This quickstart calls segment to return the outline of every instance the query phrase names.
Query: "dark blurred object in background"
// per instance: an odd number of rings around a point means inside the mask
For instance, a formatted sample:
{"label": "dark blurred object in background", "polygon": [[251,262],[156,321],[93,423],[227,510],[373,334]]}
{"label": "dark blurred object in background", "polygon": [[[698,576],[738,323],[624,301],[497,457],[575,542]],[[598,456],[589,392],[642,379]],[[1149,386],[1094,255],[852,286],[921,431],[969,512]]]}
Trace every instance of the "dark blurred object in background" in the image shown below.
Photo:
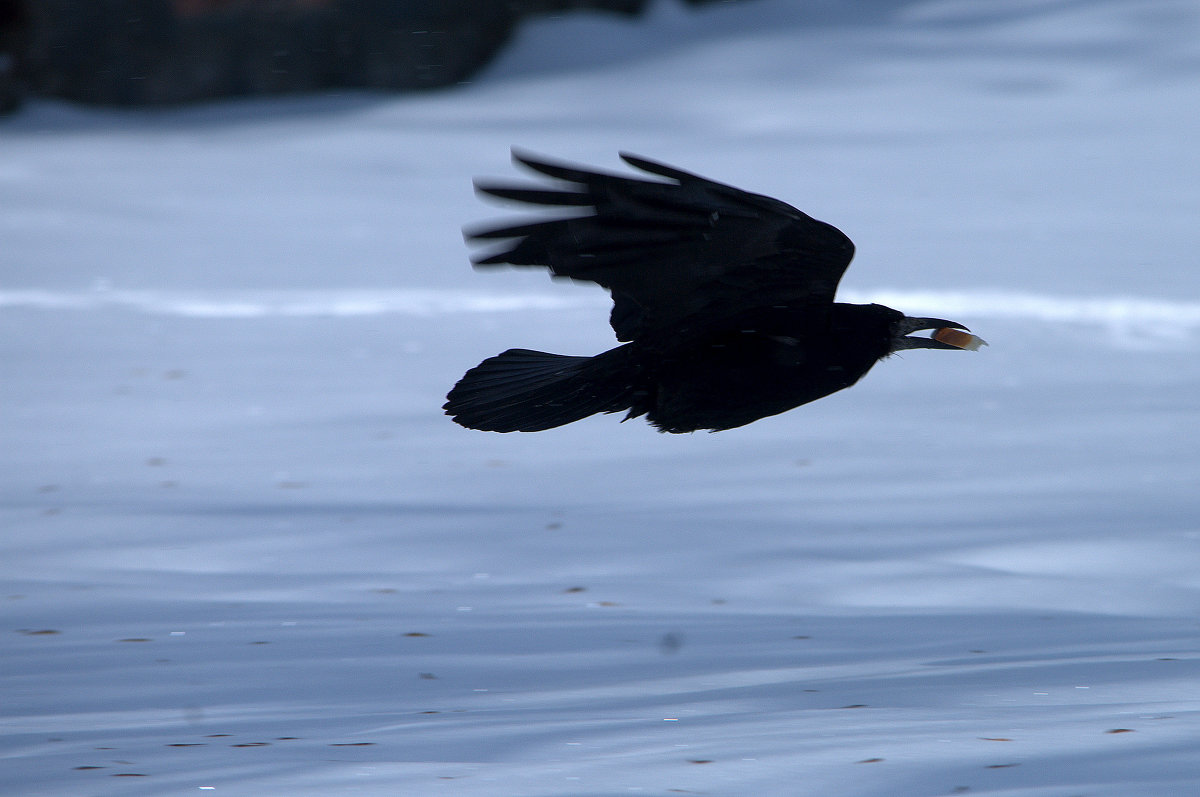
{"label": "dark blurred object in background", "polygon": [[19,106],[23,87],[17,73],[18,54],[23,48],[23,36],[28,26],[26,4],[18,0],[0,0],[0,114],[11,112]]}
{"label": "dark blurred object in background", "polygon": [[[24,93],[109,105],[162,105],[231,96],[294,92],[339,87],[409,90],[442,87],[463,81],[491,60],[523,17],[583,9],[605,10],[631,15],[641,13],[652,0],[0,0],[0,112],[15,109]],[[685,0],[694,5],[716,0]]]}

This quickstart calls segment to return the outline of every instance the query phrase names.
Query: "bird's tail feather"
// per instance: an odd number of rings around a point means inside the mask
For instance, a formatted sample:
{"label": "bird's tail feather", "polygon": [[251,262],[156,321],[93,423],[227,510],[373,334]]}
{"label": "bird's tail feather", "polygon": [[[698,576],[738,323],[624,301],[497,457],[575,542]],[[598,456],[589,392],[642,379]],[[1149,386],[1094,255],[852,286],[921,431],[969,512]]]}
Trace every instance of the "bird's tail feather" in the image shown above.
{"label": "bird's tail feather", "polygon": [[629,409],[633,400],[634,389],[629,382],[624,346],[594,357],[568,356],[523,349],[511,349],[486,360],[467,372],[448,394],[444,410],[459,424],[472,429],[501,432],[522,431],[540,431],[570,423],[600,412],[614,412]]}

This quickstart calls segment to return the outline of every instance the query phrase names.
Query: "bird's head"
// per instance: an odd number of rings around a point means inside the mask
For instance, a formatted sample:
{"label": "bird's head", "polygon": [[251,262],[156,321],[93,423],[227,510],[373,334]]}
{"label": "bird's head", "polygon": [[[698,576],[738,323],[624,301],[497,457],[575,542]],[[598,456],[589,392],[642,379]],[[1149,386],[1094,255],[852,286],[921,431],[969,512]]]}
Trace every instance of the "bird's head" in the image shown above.
{"label": "bird's head", "polygon": [[[891,352],[909,349],[923,349],[976,350],[988,344],[983,339],[973,334],[963,325],[956,322],[934,318],[902,316],[891,323]],[[934,330],[930,336],[911,336],[912,333],[926,330]]]}

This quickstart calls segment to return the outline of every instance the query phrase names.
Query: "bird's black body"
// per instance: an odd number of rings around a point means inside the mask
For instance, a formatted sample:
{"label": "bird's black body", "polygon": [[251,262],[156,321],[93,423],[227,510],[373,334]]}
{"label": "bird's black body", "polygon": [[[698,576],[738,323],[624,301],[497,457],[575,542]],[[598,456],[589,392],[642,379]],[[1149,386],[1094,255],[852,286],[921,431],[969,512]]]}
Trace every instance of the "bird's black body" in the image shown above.
{"label": "bird's black body", "polygon": [[518,162],[567,184],[552,189],[478,185],[482,193],[526,203],[581,208],[585,213],[467,233],[470,240],[505,239],[505,248],[476,260],[477,265],[547,266],[553,275],[601,284],[613,294],[612,325],[623,345],[593,357],[573,357],[512,348],[470,370],[449,393],[445,409],[460,425],[488,431],[538,431],[569,423],[599,412],[628,412],[627,417],[644,416],[662,432],[730,429],[788,410],[853,385],[880,359],[901,348],[958,348],[908,332],[961,325],[938,319],[913,319],[884,306],[834,303],[836,287],[854,252],[853,244],[842,232],[783,203],[632,156],[621,155],[629,163],[671,181],[645,180],[601,174],[517,155]]}

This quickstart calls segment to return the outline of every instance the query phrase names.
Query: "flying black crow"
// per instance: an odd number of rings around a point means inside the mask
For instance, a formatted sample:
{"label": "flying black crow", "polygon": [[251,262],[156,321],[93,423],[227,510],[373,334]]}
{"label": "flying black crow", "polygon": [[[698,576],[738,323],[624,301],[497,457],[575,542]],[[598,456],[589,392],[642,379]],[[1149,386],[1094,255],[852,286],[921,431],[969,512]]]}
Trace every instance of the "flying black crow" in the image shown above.
{"label": "flying black crow", "polygon": [[[475,265],[546,266],[553,276],[596,283],[610,290],[614,303],[609,321],[623,345],[589,358],[512,348],[470,369],[448,394],[444,411],[465,428],[502,432],[546,430],[596,414],[627,411],[626,419],[643,415],[662,432],[732,429],[793,408],[855,384],[878,360],[903,349],[976,349],[984,343],[959,323],[935,318],[913,318],[879,304],[859,305],[834,302],[835,289],[855,250],[844,233],[782,202],[625,153],[623,161],[666,180],[622,177],[551,162],[514,151],[515,161],[558,182],[544,188],[476,182],[476,190],[491,197],[580,212],[466,232],[468,241],[504,240],[500,250],[476,256]],[[909,335],[920,330],[935,330],[931,337]]]}

